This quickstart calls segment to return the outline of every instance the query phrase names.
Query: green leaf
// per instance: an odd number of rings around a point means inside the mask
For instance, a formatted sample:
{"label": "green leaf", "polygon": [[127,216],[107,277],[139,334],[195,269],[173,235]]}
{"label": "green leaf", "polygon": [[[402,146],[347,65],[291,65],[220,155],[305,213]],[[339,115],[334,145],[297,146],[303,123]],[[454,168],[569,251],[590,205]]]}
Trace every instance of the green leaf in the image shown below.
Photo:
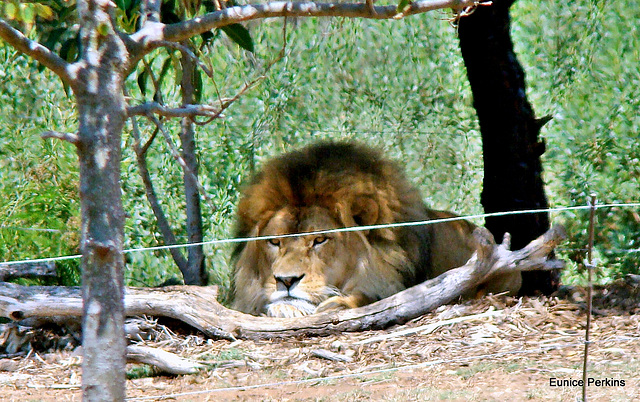
{"label": "green leaf", "polygon": [[411,3],[411,0],[400,0],[400,2],[399,2],[396,10],[398,13],[402,13],[407,10]]}
{"label": "green leaf", "polygon": [[220,28],[227,36],[241,47],[246,50],[253,53],[254,51],[254,44],[249,32],[245,27],[238,23],[228,25]]}
{"label": "green leaf", "polygon": [[54,15],[54,12],[52,8],[46,5],[45,5],[38,3],[34,4],[37,15],[41,18],[46,19],[44,20],[49,20],[53,19]]}
{"label": "green leaf", "polygon": [[200,70],[199,69],[195,69],[193,73],[193,80],[194,94],[195,102],[199,104],[202,98],[203,82]]}
{"label": "green leaf", "polygon": [[169,56],[164,62],[162,66],[160,74],[158,76],[158,84],[157,82],[158,87],[162,87],[162,84],[168,72],[171,65],[172,60]]}
{"label": "green leaf", "polygon": [[144,97],[146,94],[146,86],[148,74],[146,67],[138,76],[137,79],[137,83],[141,93]]}
{"label": "green leaf", "polygon": [[32,4],[21,4],[20,7],[21,12],[22,16],[22,22],[23,22],[30,25],[36,22],[36,13],[34,9]]}
{"label": "green leaf", "polygon": [[65,41],[62,45],[59,52],[59,56],[63,59],[68,62],[75,62],[78,55],[77,38],[72,38]]}
{"label": "green leaf", "polygon": [[7,19],[11,20],[15,20],[17,18],[18,14],[18,8],[15,3],[10,2],[5,4],[4,11],[5,14]]}

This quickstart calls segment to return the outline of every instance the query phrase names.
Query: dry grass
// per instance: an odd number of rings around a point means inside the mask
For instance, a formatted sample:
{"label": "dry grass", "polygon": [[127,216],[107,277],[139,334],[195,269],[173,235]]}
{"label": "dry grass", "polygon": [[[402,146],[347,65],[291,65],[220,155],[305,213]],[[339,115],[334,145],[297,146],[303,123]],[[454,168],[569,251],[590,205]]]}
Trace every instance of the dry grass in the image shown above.
{"label": "dry grass", "polygon": [[[296,339],[285,341],[218,341],[191,334],[176,334],[163,327],[144,343],[210,364],[210,369],[193,376],[171,377],[151,372],[152,376],[128,380],[128,397],[158,399],[168,395],[177,400],[300,400],[319,401],[381,400],[396,401],[427,400],[511,400],[572,400],[581,394],[581,387],[550,387],[549,378],[582,379],[583,340],[585,316],[581,308],[581,289],[564,293],[564,298],[530,298],[518,299],[500,296],[444,307],[408,324],[387,330],[338,335],[324,338]],[[593,321],[589,377],[626,380],[625,387],[589,387],[588,394],[592,400],[629,400],[640,394],[640,385],[636,373],[640,372],[640,303],[635,291],[621,284],[616,288],[600,289],[596,298],[597,312]],[[80,358],[72,352],[55,352],[0,360],[0,391],[6,400],[80,400]],[[401,333],[442,320],[491,311],[499,312],[493,316],[472,319],[406,334]],[[149,369],[130,364],[130,375],[149,375]],[[397,334],[383,340],[370,342],[383,334]],[[332,360],[320,357],[328,352]]]}

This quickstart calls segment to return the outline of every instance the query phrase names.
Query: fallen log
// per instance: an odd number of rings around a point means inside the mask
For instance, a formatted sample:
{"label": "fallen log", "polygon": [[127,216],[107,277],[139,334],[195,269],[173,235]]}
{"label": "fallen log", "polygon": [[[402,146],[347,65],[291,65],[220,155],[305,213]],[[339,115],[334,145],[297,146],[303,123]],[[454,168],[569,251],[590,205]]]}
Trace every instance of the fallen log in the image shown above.
{"label": "fallen log", "polygon": [[[157,288],[126,288],[125,307],[127,316],[163,316],[180,320],[213,338],[235,339],[239,338],[250,339],[285,338],[299,336],[318,336],[347,331],[359,331],[384,328],[394,324],[404,323],[456,299],[492,274],[541,269],[558,269],[562,267],[561,261],[548,259],[548,254],[567,236],[561,226],[555,226],[519,251],[510,251],[508,234],[501,245],[496,245],[491,234],[485,228],[478,228],[474,234],[478,242],[477,251],[465,265],[382,300],[360,308],[315,314],[295,319],[256,317],[226,308],[216,301],[218,287],[176,286]],[[82,316],[81,291],[79,287],[27,287],[4,283],[0,287],[0,315],[18,321],[31,317],[54,316]]]}
{"label": "fallen log", "polygon": [[24,262],[26,263],[12,264],[0,263],[0,281],[4,281],[11,278],[34,277],[56,277],[56,264],[53,262]]}

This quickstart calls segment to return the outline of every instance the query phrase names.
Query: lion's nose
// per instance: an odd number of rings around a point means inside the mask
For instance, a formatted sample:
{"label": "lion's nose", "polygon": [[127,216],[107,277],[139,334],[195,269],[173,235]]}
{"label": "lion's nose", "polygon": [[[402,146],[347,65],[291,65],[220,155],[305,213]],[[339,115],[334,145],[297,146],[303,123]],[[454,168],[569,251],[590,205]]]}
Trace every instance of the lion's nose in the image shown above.
{"label": "lion's nose", "polygon": [[304,276],[304,274],[303,274],[299,276],[274,276],[276,283],[279,283],[285,286],[286,289],[289,289],[301,281]]}

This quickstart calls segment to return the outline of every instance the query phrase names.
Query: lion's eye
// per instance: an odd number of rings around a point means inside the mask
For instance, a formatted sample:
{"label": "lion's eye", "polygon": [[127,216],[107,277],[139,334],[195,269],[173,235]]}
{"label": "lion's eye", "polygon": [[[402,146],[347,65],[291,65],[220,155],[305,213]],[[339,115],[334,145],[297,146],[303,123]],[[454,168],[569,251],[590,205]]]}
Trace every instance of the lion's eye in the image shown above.
{"label": "lion's eye", "polygon": [[313,242],[313,246],[317,246],[322,244],[326,242],[328,239],[328,237],[324,236],[319,236],[315,238],[314,238]]}
{"label": "lion's eye", "polygon": [[276,247],[280,247],[280,240],[276,238],[272,239],[268,239],[267,242],[272,246]]}

